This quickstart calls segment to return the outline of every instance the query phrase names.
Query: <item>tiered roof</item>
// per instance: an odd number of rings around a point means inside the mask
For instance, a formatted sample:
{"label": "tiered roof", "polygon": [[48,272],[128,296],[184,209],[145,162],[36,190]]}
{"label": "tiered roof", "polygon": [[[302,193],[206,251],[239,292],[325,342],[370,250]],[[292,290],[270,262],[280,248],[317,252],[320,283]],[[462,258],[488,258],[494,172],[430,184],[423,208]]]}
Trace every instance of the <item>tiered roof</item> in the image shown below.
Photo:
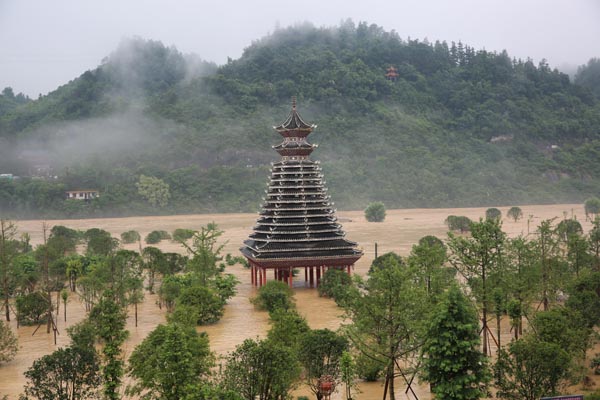
{"label": "tiered roof", "polygon": [[284,138],[282,143],[273,147],[282,157],[281,161],[272,164],[271,175],[261,211],[252,233],[241,248],[242,253],[252,261],[264,267],[297,266],[325,266],[351,265],[363,255],[357,247],[357,243],[345,239],[345,234],[335,215],[335,210],[328,194],[319,163],[307,158],[316,146],[309,143],[306,138],[316,126],[303,121],[296,109],[296,103],[294,98],[291,111],[285,122],[275,128]]}

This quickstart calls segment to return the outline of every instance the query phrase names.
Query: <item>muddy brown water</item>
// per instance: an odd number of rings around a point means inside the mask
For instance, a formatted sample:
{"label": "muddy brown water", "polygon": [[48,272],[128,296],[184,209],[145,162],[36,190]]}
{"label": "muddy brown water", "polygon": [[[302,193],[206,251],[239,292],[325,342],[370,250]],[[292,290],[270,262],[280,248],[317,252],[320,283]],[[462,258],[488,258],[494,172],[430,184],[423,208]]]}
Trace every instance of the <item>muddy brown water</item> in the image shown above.
{"label": "muddy brown water", "polygon": [[[392,250],[404,256],[408,255],[412,246],[423,236],[430,235],[446,238],[447,230],[443,220],[449,215],[464,215],[475,220],[485,215],[486,208],[461,208],[457,209],[420,209],[388,210],[385,221],[380,223],[369,223],[365,219],[362,211],[339,212],[338,216],[349,239],[358,242],[365,254],[356,265],[354,273],[365,275],[374,256],[376,242],[379,255]],[[123,231],[137,230],[143,237],[153,230],[159,229],[171,232],[177,228],[198,229],[210,222],[216,222],[223,232],[224,252],[239,255],[238,248],[251,231],[257,214],[212,214],[208,215],[189,215],[73,220],[51,220],[45,221],[49,228],[54,225],[63,225],[76,229],[84,230],[94,227],[105,229],[118,238]],[[237,295],[230,300],[223,317],[218,323],[197,329],[208,333],[212,350],[221,356],[231,351],[246,338],[264,338],[269,327],[267,313],[255,310],[249,300],[257,291],[251,286],[249,272],[240,266],[228,267],[228,272],[234,274],[240,280]],[[33,335],[35,327],[16,327],[14,320],[10,326],[18,334],[20,349],[13,361],[0,365],[0,394],[16,400],[23,389],[25,381],[23,374],[32,364],[34,360],[69,343],[65,328],[85,318],[84,306],[75,295],[70,295],[67,307],[67,323],[62,320],[62,303],[57,326],[60,333],[55,347],[52,334],[47,334],[44,325]],[[342,322],[341,311],[332,300],[319,297],[315,289],[305,288],[303,277],[295,282],[295,298],[298,311],[305,317],[312,328],[322,328],[337,329]],[[517,222],[503,218],[503,229],[509,236],[526,235],[529,231],[533,233],[541,220],[577,216],[586,233],[592,225],[585,220],[583,206],[576,204],[522,206],[524,218]],[[132,311],[128,320],[129,338],[124,346],[125,358],[157,325],[165,322],[165,311],[158,308],[156,296],[146,293],[145,300],[139,307],[138,327],[134,326]],[[17,221],[19,231],[29,233],[35,246],[43,241],[42,220]],[[382,382],[360,383],[360,392],[354,398],[368,400],[382,398]],[[158,246],[164,251],[184,252],[180,245],[169,241],[162,241]],[[414,388],[419,399],[427,400],[431,398],[427,386],[417,384]],[[397,398],[415,398],[405,395],[406,386],[399,378],[396,383]],[[306,388],[300,387],[293,393],[297,395],[310,395]],[[510,340],[510,334],[505,327],[502,335],[505,343]],[[134,251],[138,249],[137,244],[123,246]],[[342,394],[336,393],[331,399],[342,399]],[[508,207],[498,207],[505,216]]]}

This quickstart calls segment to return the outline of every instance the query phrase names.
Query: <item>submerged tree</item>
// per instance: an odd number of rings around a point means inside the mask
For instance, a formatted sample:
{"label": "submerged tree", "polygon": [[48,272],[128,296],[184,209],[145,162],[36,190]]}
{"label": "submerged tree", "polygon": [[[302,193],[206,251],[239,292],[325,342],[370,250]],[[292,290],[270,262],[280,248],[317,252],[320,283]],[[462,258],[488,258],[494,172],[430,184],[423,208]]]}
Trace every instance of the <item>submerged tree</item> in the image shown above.
{"label": "submerged tree", "polygon": [[135,383],[127,388],[127,394],[132,395],[142,395],[143,399],[178,400],[184,398],[188,393],[190,386],[206,380],[214,363],[214,356],[210,351],[208,339],[205,333],[200,334],[192,327],[176,324],[158,325],[139,345],[138,345],[130,356],[128,374],[135,379]]}
{"label": "submerged tree", "polygon": [[374,202],[369,204],[365,210],[365,218],[370,222],[383,222],[385,218],[386,214],[385,205],[381,202]]}
{"label": "submerged tree", "polygon": [[341,374],[341,358],[343,354],[348,348],[348,342],[346,338],[328,329],[320,329],[316,330],[312,330],[301,337],[299,351],[299,359],[304,371],[304,379],[310,390],[314,393],[318,400],[320,400],[325,396],[323,383],[327,382],[334,385],[340,382]]}
{"label": "submerged tree", "polygon": [[118,390],[121,385],[122,379],[124,372],[124,362],[121,355],[122,350],[121,346],[128,336],[128,332],[125,328],[126,322],[126,314],[123,309],[114,299],[114,294],[108,290],[103,296],[99,303],[92,309],[89,315],[89,319],[94,327],[96,336],[100,339],[100,343],[102,347],[103,362],[102,365],[102,373],[105,397],[110,400],[119,400],[120,396]]}
{"label": "submerged tree", "polygon": [[0,320],[0,364],[12,360],[16,354],[18,349],[18,343],[17,338],[11,329],[9,325]]}
{"label": "submerged tree", "polygon": [[237,346],[235,350],[227,355],[223,378],[224,387],[234,392],[240,393],[245,400],[272,400],[289,398],[289,393],[300,375],[300,369],[297,356],[294,350],[271,340],[260,340],[246,339],[243,343]]}
{"label": "submerged tree", "polygon": [[507,211],[507,217],[513,219],[515,223],[516,222],[523,217],[523,213],[520,207],[514,206]]}
{"label": "submerged tree", "polygon": [[468,238],[454,235],[450,232],[448,245],[452,253],[449,261],[465,279],[481,306],[481,318],[483,341],[483,354],[488,354],[489,347],[488,338],[492,333],[488,326],[488,311],[490,311],[491,291],[490,281],[499,277],[501,268],[505,242],[505,234],[501,231],[501,222],[495,218],[472,224],[471,231],[472,237]]}
{"label": "submerged tree", "polygon": [[560,389],[566,382],[569,376],[570,358],[567,352],[557,344],[544,342],[534,337],[523,338],[509,344],[508,350],[501,350],[494,368],[495,384],[498,390],[496,396],[500,398],[512,400],[537,400],[545,396],[557,395]]}

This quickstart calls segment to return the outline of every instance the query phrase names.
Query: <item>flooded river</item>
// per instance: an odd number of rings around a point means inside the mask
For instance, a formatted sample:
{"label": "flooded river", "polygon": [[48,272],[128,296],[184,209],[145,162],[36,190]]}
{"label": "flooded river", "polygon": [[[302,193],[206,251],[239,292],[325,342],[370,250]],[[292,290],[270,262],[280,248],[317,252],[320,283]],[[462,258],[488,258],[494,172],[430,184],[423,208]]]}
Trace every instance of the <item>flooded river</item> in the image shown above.
{"label": "flooded river", "polygon": [[[355,267],[355,273],[365,275],[374,256],[376,242],[379,255],[392,250],[402,255],[408,255],[413,244],[426,235],[434,235],[445,239],[447,230],[443,220],[449,215],[464,215],[476,220],[485,215],[485,208],[465,208],[461,209],[428,209],[388,210],[386,220],[381,223],[367,223],[361,211],[337,213],[349,239],[358,242],[365,254]],[[226,243],[224,252],[239,255],[238,248],[251,231],[257,214],[215,214],[211,215],[196,215],[74,220],[58,220],[46,221],[50,227],[56,224],[84,230],[94,227],[105,229],[117,237],[125,230],[137,230],[143,237],[153,230],[159,229],[171,232],[177,228],[198,229],[210,222],[216,222],[224,233],[222,237]],[[257,290],[251,286],[249,271],[237,265],[228,268],[227,272],[236,275],[240,282],[237,295],[230,301],[221,320],[214,325],[197,328],[208,333],[212,350],[221,356],[231,351],[246,338],[264,338],[269,327],[267,313],[255,310],[249,300]],[[23,374],[37,357],[50,353],[58,347],[69,345],[65,328],[85,318],[85,309],[75,295],[71,295],[67,307],[67,323],[62,319],[62,303],[57,326],[60,333],[56,347],[52,334],[47,334],[44,325],[33,335],[35,327],[16,327],[14,320],[10,325],[18,334],[20,350],[14,360],[0,366],[0,397],[7,394],[9,399],[16,400],[22,391],[25,380]],[[332,300],[319,297],[316,290],[304,287],[304,283],[302,278],[295,282],[295,299],[299,313],[305,317],[312,328],[322,328],[337,329],[342,322],[341,311]],[[527,234],[528,228],[532,233],[541,220],[575,214],[587,232],[591,225],[585,221],[583,205],[551,205],[547,206],[522,206],[524,219],[517,222],[504,220],[503,229],[511,236]],[[126,358],[140,341],[159,324],[165,322],[164,310],[159,309],[156,296],[146,293],[144,303],[139,306],[138,328],[134,326],[133,315],[131,311],[127,328],[131,333],[125,345]],[[26,232],[31,235],[33,244],[42,243],[42,221],[27,221],[17,221],[20,232]],[[382,382],[360,384],[361,392],[354,398],[366,400],[381,399],[383,390]],[[157,246],[164,251],[184,252],[179,244],[166,241]],[[415,389],[419,399],[426,400],[431,399],[427,386],[418,384]],[[397,398],[413,398],[404,394],[406,386],[398,379],[396,383]],[[310,395],[305,389],[299,388],[294,395]],[[133,250],[138,250],[135,244],[124,247]],[[342,395],[336,394],[332,399],[342,399]],[[504,207],[501,210],[505,216],[508,207]]]}

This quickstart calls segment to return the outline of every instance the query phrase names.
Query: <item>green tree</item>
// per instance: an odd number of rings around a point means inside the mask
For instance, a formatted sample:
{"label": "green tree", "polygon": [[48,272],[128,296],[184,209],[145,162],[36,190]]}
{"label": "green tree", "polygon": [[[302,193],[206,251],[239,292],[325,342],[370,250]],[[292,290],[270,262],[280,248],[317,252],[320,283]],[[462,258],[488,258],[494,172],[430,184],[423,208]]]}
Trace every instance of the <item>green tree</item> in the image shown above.
{"label": "green tree", "polygon": [[99,370],[98,358],[93,348],[86,348],[78,346],[72,346],[65,348],[60,348],[52,353],[34,361],[32,366],[24,373],[27,380],[24,390],[27,398],[42,400],[66,400],[93,399],[97,398],[97,389],[100,385],[101,381]]}
{"label": "green tree", "polygon": [[324,396],[322,384],[324,379],[335,384],[340,383],[341,371],[340,361],[343,353],[348,350],[349,343],[346,338],[328,329],[319,329],[317,330],[312,330],[301,337],[300,342],[299,359],[304,371],[304,380],[310,390],[314,393],[318,400],[321,400]]}
{"label": "green tree", "polygon": [[583,230],[581,224],[575,219],[564,219],[557,224],[556,229],[558,235],[563,242],[568,242],[569,237],[583,234]]}
{"label": "green tree", "polygon": [[37,324],[46,321],[47,314],[46,314],[50,300],[46,293],[38,291],[17,296],[15,303],[17,314],[17,319],[19,324],[28,325]]}
{"label": "green tree", "polygon": [[243,343],[237,346],[235,350],[227,355],[223,377],[223,384],[226,389],[240,393],[245,400],[275,400],[289,398],[289,394],[300,375],[300,370],[297,357],[293,349],[270,340],[258,340],[246,339]]}
{"label": "green tree", "polygon": [[400,362],[414,359],[423,337],[424,327],[423,322],[429,309],[425,287],[413,284],[418,278],[418,272],[412,267],[402,265],[393,258],[388,258],[385,264],[371,272],[368,282],[359,282],[360,291],[356,292],[356,297],[346,304],[346,315],[353,323],[345,327],[345,331],[355,347],[365,356],[372,360],[380,362],[385,374],[384,398],[395,399],[394,380],[397,371],[396,367]]}
{"label": "green tree", "polygon": [[112,237],[110,233],[104,230],[97,228],[91,228],[84,233],[84,238],[86,242],[87,246],[86,254],[91,255],[100,255],[105,256],[109,254],[115,250],[118,246],[118,240]]}
{"label": "green tree", "polygon": [[344,385],[345,392],[345,396],[346,400],[352,400],[352,391],[356,386],[355,379],[357,375],[357,366],[350,352],[344,351],[340,359],[340,364],[341,380]]}
{"label": "green tree", "polygon": [[374,202],[369,204],[365,210],[365,218],[370,222],[383,222],[385,218],[386,214],[386,210],[384,204],[381,202]]}
{"label": "green tree", "polygon": [[125,328],[126,322],[126,314],[119,304],[114,300],[114,296],[112,292],[106,291],[98,304],[92,308],[89,318],[95,329],[96,336],[99,338],[102,349],[103,360],[101,369],[102,373],[104,390],[103,391],[105,398],[112,400],[119,400],[120,396],[119,391],[124,373],[124,362],[122,359],[122,345],[128,336],[128,332]]}
{"label": "green tree", "polygon": [[429,296],[435,296],[441,294],[453,279],[452,270],[442,267],[447,260],[446,247],[440,239],[434,236],[429,235],[421,238],[418,244],[413,246],[408,261],[409,264],[415,267],[421,277],[420,279],[426,288]]}
{"label": "green tree", "polygon": [[586,326],[590,329],[600,324],[600,271],[586,271],[570,285],[568,292],[569,296],[565,303],[567,309],[577,312],[584,320]]}
{"label": "green tree", "polygon": [[270,317],[271,327],[268,332],[268,339],[285,347],[298,351],[301,338],[310,331],[310,329],[305,318],[300,315],[296,310],[286,310],[282,308],[279,308],[270,313]]}
{"label": "green tree", "polygon": [[278,281],[268,281],[266,284],[259,288],[257,295],[251,301],[258,309],[267,311],[271,313],[279,309],[288,310],[293,309],[295,306],[293,299],[293,291],[286,283]]}
{"label": "green tree", "polygon": [[598,98],[600,98],[600,58],[591,58],[586,64],[578,67],[577,72],[574,79],[575,84],[588,88]]}
{"label": "green tree", "polygon": [[423,378],[431,384],[431,390],[437,399],[451,400],[458,399],[464,400],[481,398],[487,396],[487,384],[490,379],[486,356],[479,350],[480,342],[477,311],[472,307],[467,299],[456,285],[452,285],[445,294],[431,316],[426,337],[422,350],[424,355]]}
{"label": "green tree", "polygon": [[192,240],[191,246],[184,242],[180,242],[187,250],[191,256],[188,265],[188,270],[196,275],[202,285],[207,285],[209,279],[221,272],[222,268],[218,264],[222,259],[221,252],[225,244],[217,244],[220,237],[223,233],[215,223],[209,223],[206,227],[202,227],[200,231],[195,231]]}
{"label": "green tree", "polygon": [[550,301],[556,297],[558,292],[566,290],[566,271],[567,265],[561,254],[561,248],[557,230],[552,224],[554,220],[546,220],[541,222],[536,231],[536,238],[534,242],[534,249],[536,257],[536,263],[541,279],[539,283],[539,292],[542,302],[544,311],[548,310],[550,306]]}
{"label": "green tree", "polygon": [[513,219],[515,223],[516,222],[523,217],[523,213],[520,207],[514,206],[507,211],[507,217]]}
{"label": "green tree", "polygon": [[495,385],[498,390],[496,396],[500,398],[512,400],[537,400],[542,397],[555,395],[559,394],[559,390],[567,381],[569,377],[570,358],[568,353],[557,344],[544,342],[532,337],[527,337],[510,343],[507,350],[502,349],[499,353],[497,361],[494,367]]}
{"label": "green tree", "polygon": [[202,325],[217,322],[223,315],[225,303],[213,289],[199,285],[195,285],[188,288],[183,288],[176,301],[175,311],[169,317],[169,321],[178,322],[185,324],[191,322],[195,325]]}
{"label": "green tree", "polygon": [[178,228],[173,231],[172,235],[172,239],[177,242],[179,242],[186,241],[194,236],[194,230],[188,229]]}
{"label": "green tree", "polygon": [[165,207],[169,202],[170,197],[171,197],[169,185],[162,180],[162,179],[150,176],[146,176],[142,174],[139,178],[139,180],[136,184],[139,194],[149,202],[154,207]]}
{"label": "green tree", "polygon": [[120,235],[122,243],[128,244],[133,243],[140,241],[141,238],[140,233],[134,230],[130,230],[124,232]]}
{"label": "green tree", "polygon": [[592,197],[587,199],[584,203],[584,207],[586,218],[588,218],[592,219],[592,220],[600,215],[600,200],[596,197]]}
{"label": "green tree", "polygon": [[214,356],[210,351],[208,338],[205,333],[200,334],[192,327],[175,324],[158,325],[135,349],[129,359],[128,374],[135,379],[135,383],[127,388],[126,394],[130,395],[141,396],[146,399],[177,400],[184,398],[188,393],[190,386],[195,384],[199,381],[205,381],[209,375],[210,369],[214,364]]}
{"label": "green tree", "polygon": [[148,274],[148,289],[150,293],[154,293],[154,287],[156,274],[162,270],[166,269],[166,265],[167,261],[166,257],[162,251],[155,247],[149,246],[142,249],[142,258],[144,262],[144,269],[146,269]]}
{"label": "green tree", "polygon": [[445,222],[448,227],[451,231],[460,231],[460,233],[464,233],[470,231],[472,222],[468,217],[464,216],[457,216],[451,215],[446,218]]}
{"label": "green tree", "polygon": [[501,222],[495,218],[471,224],[471,237],[454,236],[450,231],[448,246],[451,251],[450,262],[465,279],[481,306],[481,318],[484,355],[489,353],[488,334],[493,335],[488,326],[488,312],[490,308],[491,295],[490,288],[490,281],[498,278],[502,273],[504,245],[506,236],[501,229]]}
{"label": "green tree", "polygon": [[98,398],[98,388],[101,383],[100,367],[99,358],[94,346],[95,332],[88,320],[85,320],[67,329],[68,333],[71,338],[71,346],[64,348],[60,348],[56,351],[37,360],[33,364],[25,373],[27,380],[25,387],[26,399],[31,398],[42,400],[58,399],[62,400],[93,399]]}
{"label": "green tree", "polygon": [[336,269],[328,269],[323,276],[319,284],[318,291],[320,296],[324,296],[332,298],[340,305],[345,300],[352,285],[352,279],[345,271]]}
{"label": "green tree", "polygon": [[11,274],[12,261],[16,254],[15,242],[14,239],[16,234],[17,228],[13,222],[4,219],[0,219],[0,273],[2,298],[6,321],[10,321],[10,301],[12,281],[12,272]]}
{"label": "green tree", "polygon": [[486,211],[485,216],[486,214],[486,219],[501,219],[502,214],[500,210],[496,208],[488,208]]}
{"label": "green tree", "polygon": [[145,242],[148,244],[155,244],[159,243],[163,240],[171,239],[171,235],[167,232],[163,230],[154,230],[149,233],[145,238]]}
{"label": "green tree", "polygon": [[13,332],[8,324],[6,324],[2,321],[0,321],[0,364],[12,360],[16,354],[18,350],[18,342],[17,338]]}

